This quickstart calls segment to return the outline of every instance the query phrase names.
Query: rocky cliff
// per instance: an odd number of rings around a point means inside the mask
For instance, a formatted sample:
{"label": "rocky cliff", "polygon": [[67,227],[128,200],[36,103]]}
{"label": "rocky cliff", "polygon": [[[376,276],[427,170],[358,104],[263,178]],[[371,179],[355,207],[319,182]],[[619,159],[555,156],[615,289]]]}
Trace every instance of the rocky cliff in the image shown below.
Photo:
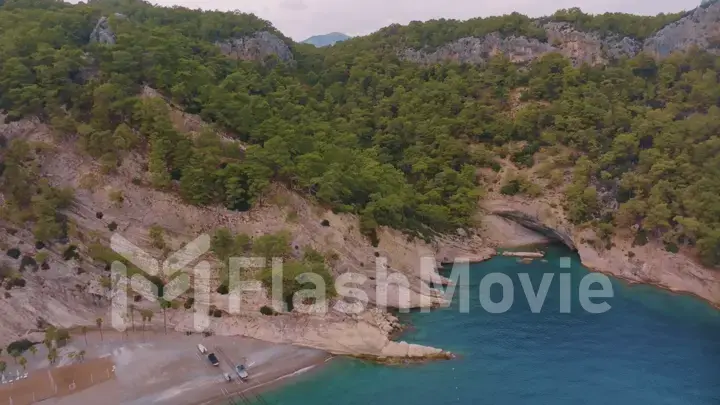
{"label": "rocky cliff", "polygon": [[[612,275],[634,283],[652,284],[675,292],[692,294],[720,307],[720,272],[698,265],[688,252],[673,253],[666,251],[662,245],[652,242],[642,246],[634,245],[631,238],[621,235],[614,237],[610,244],[601,240],[592,230],[579,228],[568,223],[562,216],[562,212],[552,208],[552,203],[540,200],[531,201],[516,197],[487,200],[483,205],[490,217],[496,215],[511,220],[522,226],[540,233],[552,240],[560,242],[577,252],[584,266],[594,270]],[[499,246],[511,245],[505,235],[495,233],[491,235]]]}
{"label": "rocky cliff", "polygon": [[580,31],[568,23],[556,22],[547,22],[542,26],[547,36],[547,42],[521,36],[502,36],[496,32],[480,37],[465,37],[446,44],[431,52],[420,49],[398,49],[399,58],[413,62],[431,64],[446,60],[468,63],[481,64],[486,63],[493,55],[504,54],[515,63],[525,63],[549,53],[557,52],[569,58],[576,66],[584,63],[592,65],[605,64],[614,59],[625,57],[632,57],[643,51],[660,58],[665,57],[674,51],[687,49],[693,45],[714,53],[720,53],[720,3],[716,2],[706,6],[699,7],[678,21],[663,28],[643,43],[634,38]]}
{"label": "rocky cliff", "polygon": [[687,16],[676,22],[665,26],[652,37],[645,41],[643,50],[657,57],[665,57],[674,51],[696,46],[716,54],[720,54],[720,1],[704,6],[699,7]]}
{"label": "rocky cliff", "polygon": [[[103,16],[98,21],[92,32],[91,31],[89,42],[92,43],[99,43],[109,45],[114,45],[117,39],[116,35],[110,26],[110,22],[109,17]],[[116,13],[114,16],[117,18],[126,18],[126,16],[122,14]]]}
{"label": "rocky cliff", "polygon": [[223,53],[235,59],[247,60],[264,61],[267,57],[272,55],[284,62],[291,63],[294,59],[292,52],[289,47],[283,40],[273,33],[265,31],[260,31],[251,36],[231,39],[217,43]]}

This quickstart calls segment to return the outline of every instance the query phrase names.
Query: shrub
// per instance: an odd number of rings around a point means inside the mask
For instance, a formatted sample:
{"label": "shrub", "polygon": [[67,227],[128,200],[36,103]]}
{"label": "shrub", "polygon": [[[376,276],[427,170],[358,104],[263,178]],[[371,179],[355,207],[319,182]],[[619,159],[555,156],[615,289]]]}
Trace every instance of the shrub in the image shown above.
{"label": "shrub", "polygon": [[102,212],[96,212],[96,218],[98,219],[102,219],[104,215]]}
{"label": "shrub", "polygon": [[194,299],[193,297],[189,297],[184,303],[184,308],[186,309],[190,309],[193,307],[194,303]]}
{"label": "shrub", "polygon": [[35,255],[35,259],[38,263],[42,263],[46,261],[48,257],[48,253],[46,252],[39,252]]}
{"label": "shrub", "polygon": [[43,262],[42,262],[41,266],[40,266],[42,270],[49,270],[50,268],[49,264],[45,261]]}
{"label": "shrub", "polygon": [[118,224],[114,221],[108,224],[108,229],[112,232],[113,232],[118,228]]}
{"label": "shrub", "polygon": [[260,308],[260,312],[262,315],[271,316],[277,315],[277,312],[271,307],[267,306],[263,306]]}
{"label": "shrub", "polygon": [[14,278],[16,279],[12,280],[12,286],[10,287],[25,287],[26,283],[26,280],[22,278]]}
{"label": "shrub", "polygon": [[633,246],[643,246],[647,244],[648,243],[648,239],[647,234],[645,230],[642,229],[637,232],[633,241]]}
{"label": "shrub", "polygon": [[36,241],[35,244],[35,248],[38,250],[44,249],[46,245],[45,244],[43,241]]}
{"label": "shrub", "polygon": [[121,190],[113,190],[108,195],[109,199],[117,205],[121,205],[124,201],[124,196]]}
{"label": "shrub", "polygon": [[142,185],[142,181],[141,179],[137,177],[133,177],[131,181],[132,184],[138,186]]}
{"label": "shrub", "polygon": [[227,295],[229,292],[228,285],[227,285],[224,283],[223,282],[216,290],[216,292],[223,295]]}
{"label": "shrub", "polygon": [[321,222],[321,226],[325,227],[329,227],[330,225],[329,220],[325,219],[324,218]]}
{"label": "shrub", "polygon": [[520,191],[520,184],[518,180],[519,179],[512,179],[507,182],[502,186],[500,190],[501,194],[506,195],[515,195],[519,193]]}
{"label": "shrub", "polygon": [[36,271],[38,267],[37,262],[35,259],[29,256],[25,255],[22,259],[20,265],[19,271],[23,271],[26,267],[30,267],[32,271]]}
{"label": "shrub", "polygon": [[56,333],[55,340],[57,342],[58,346],[63,346],[69,341],[71,337],[69,331],[66,329],[58,329]]}
{"label": "shrub", "polygon": [[679,248],[677,244],[675,243],[666,243],[665,246],[665,250],[672,253],[677,253],[679,252]]}
{"label": "shrub", "polygon": [[63,259],[67,261],[71,260],[72,259],[79,259],[79,255],[77,252],[77,246],[73,245],[69,245],[65,250],[62,255]]}
{"label": "shrub", "polygon": [[18,259],[20,257],[21,253],[19,249],[15,248],[12,248],[7,251],[7,256],[8,256],[14,259]]}
{"label": "shrub", "polygon": [[222,316],[222,311],[219,309],[215,308],[212,313],[212,316],[217,318],[221,318]]}
{"label": "shrub", "polygon": [[4,263],[0,263],[0,281],[13,275],[13,271],[9,266]]}
{"label": "shrub", "polygon": [[165,249],[166,245],[164,238],[164,230],[160,227],[156,225],[152,225],[149,230],[149,237],[151,241],[152,246],[158,249]]}

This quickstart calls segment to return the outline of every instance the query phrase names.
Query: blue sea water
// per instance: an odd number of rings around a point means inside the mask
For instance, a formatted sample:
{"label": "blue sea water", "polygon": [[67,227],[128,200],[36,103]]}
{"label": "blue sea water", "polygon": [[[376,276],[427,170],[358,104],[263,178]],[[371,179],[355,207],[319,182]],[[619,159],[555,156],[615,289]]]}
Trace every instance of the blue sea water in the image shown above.
{"label": "blue sea water", "polygon": [[[612,279],[614,297],[606,300],[612,308],[603,314],[589,314],[582,310],[577,298],[579,282],[589,272],[579,265],[579,259],[563,249],[550,247],[546,263],[520,264],[514,258],[499,257],[471,267],[470,313],[459,313],[457,298],[450,308],[424,313],[414,313],[400,316],[413,327],[400,338],[409,342],[443,348],[459,355],[455,360],[404,366],[381,366],[351,359],[337,359],[319,370],[300,377],[281,389],[264,395],[267,402],[273,404],[320,405],[443,405],[520,404],[587,405],[720,405],[720,312],[696,298],[677,295],[649,286],[630,286],[619,280]],[[481,307],[478,296],[478,285],[483,275],[499,271],[510,276],[515,286],[515,302],[510,311],[503,314],[490,314]],[[520,285],[518,274],[529,273],[536,289],[545,272],[556,273],[541,313],[532,313]],[[573,298],[571,313],[561,313],[558,274],[563,272],[571,274]],[[571,256],[571,269],[560,269],[560,256]]]}

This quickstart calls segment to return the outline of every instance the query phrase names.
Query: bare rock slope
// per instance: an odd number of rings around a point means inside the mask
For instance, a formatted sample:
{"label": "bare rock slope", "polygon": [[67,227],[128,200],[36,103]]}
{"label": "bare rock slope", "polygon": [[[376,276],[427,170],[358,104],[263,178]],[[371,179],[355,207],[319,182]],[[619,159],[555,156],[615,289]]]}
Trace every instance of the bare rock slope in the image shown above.
{"label": "bare rock slope", "polygon": [[[107,244],[114,231],[158,258],[163,253],[151,247],[148,229],[153,225],[164,229],[166,243],[171,251],[203,234],[225,227],[234,232],[256,236],[285,230],[292,235],[292,248],[298,256],[311,247],[332,258],[331,265],[336,276],[349,272],[367,276],[357,286],[367,293],[371,306],[379,302],[378,291],[387,291],[387,306],[399,308],[433,307],[446,304],[442,294],[430,287],[431,282],[442,283],[447,282],[435,272],[436,264],[434,257],[454,257],[458,255],[485,259],[493,253],[476,236],[474,245],[451,239],[438,240],[431,244],[420,241],[408,241],[406,236],[389,229],[381,230],[379,247],[374,249],[360,233],[358,219],[350,215],[336,215],[279,186],[275,187],[255,209],[242,213],[230,211],[222,207],[198,207],[185,204],[175,195],[155,190],[148,186],[143,169],[144,157],[137,155],[127,157],[116,175],[101,175],[96,162],[77,152],[71,143],[59,143],[53,139],[49,129],[37,121],[28,120],[10,124],[0,124],[0,132],[9,139],[19,137],[50,146],[41,158],[41,172],[54,186],[69,186],[75,188],[75,203],[67,213],[76,231],[72,241],[85,258],[91,243]],[[397,319],[382,311],[376,310],[369,314],[349,315],[332,310],[327,316],[288,313],[273,317],[261,315],[258,308],[269,303],[266,292],[243,299],[239,309],[212,324],[211,329],[219,334],[249,336],[275,342],[291,343],[318,348],[335,353],[378,358],[434,358],[448,356],[441,350],[391,341],[391,335],[398,329]],[[93,325],[97,315],[109,319],[109,292],[100,286],[99,279],[105,274],[103,268],[87,260],[75,264],[59,257],[66,245],[53,245],[49,269],[28,275],[26,288],[3,298],[6,311],[0,319],[0,338],[6,342],[38,327],[39,319],[64,328],[81,324]],[[376,266],[385,266],[388,272],[401,274],[409,280],[407,286],[394,286],[375,277]],[[33,256],[38,255],[30,231],[22,231],[11,244],[24,243],[23,253]],[[192,311],[176,310],[173,323],[180,331],[188,328]],[[227,297],[213,292],[209,304],[228,310]],[[431,261],[428,271],[422,273],[420,263],[425,254]],[[111,193],[122,191],[122,202],[110,198]],[[159,311],[152,303],[137,304]],[[391,258],[386,266],[377,256]],[[210,288],[214,291],[220,283],[216,278]],[[331,226],[322,226],[325,219]]]}

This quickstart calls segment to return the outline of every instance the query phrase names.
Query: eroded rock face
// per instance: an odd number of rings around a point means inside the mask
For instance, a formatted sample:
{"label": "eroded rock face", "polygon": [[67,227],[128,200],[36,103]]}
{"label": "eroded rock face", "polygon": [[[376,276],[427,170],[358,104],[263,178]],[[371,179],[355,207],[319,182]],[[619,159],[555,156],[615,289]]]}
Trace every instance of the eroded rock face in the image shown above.
{"label": "eroded rock face", "polygon": [[[110,26],[108,17],[102,16],[98,21],[90,36],[90,43],[98,43],[110,45],[114,45],[117,39],[116,35]],[[115,16],[119,18],[125,18],[123,14],[116,13]]]}
{"label": "eroded rock face", "polygon": [[445,45],[430,54],[421,50],[407,49],[400,52],[400,58],[418,63],[435,63],[445,60],[449,60],[465,63],[483,64],[493,57],[502,53],[515,63],[525,63],[549,53],[557,52],[571,59],[574,65],[578,66],[584,63],[592,65],[608,63],[609,60],[625,56],[630,57],[635,56],[639,51],[641,47],[637,41],[627,37],[612,37],[602,38],[596,33],[578,31],[571,24],[552,22],[543,26],[548,36],[548,42],[544,42],[537,39],[520,36],[501,37],[499,33],[491,33],[481,38],[469,37],[463,38]]}
{"label": "eroded rock face", "polygon": [[558,241],[564,244],[569,248],[573,250],[576,249],[571,232],[563,227],[555,226],[551,226],[547,224],[541,219],[531,214],[525,212],[514,210],[497,210],[492,213],[496,215],[513,221],[521,225],[526,228],[533,230],[550,239]]}
{"label": "eroded rock face", "polygon": [[640,50],[640,43],[628,37],[620,38],[616,36],[601,38],[597,33],[578,31],[570,24],[566,23],[550,22],[544,26],[548,36],[549,43],[554,45],[559,52],[568,58],[577,66],[585,63],[590,65],[605,64],[610,60],[622,57],[634,57]]}
{"label": "eroded rock face", "polygon": [[643,50],[659,58],[667,57],[670,53],[695,46],[720,55],[720,3],[715,3],[706,7],[699,7],[687,16],[674,23],[668,25],[642,43],[632,38],[614,35],[602,36],[597,33],[577,30],[572,24],[559,22],[550,22],[543,25],[548,38],[547,42],[521,36],[502,37],[497,32],[481,37],[467,37],[445,44],[433,52],[413,49],[399,50],[398,55],[402,59],[418,63],[431,64],[449,60],[463,63],[484,64],[493,56],[503,54],[516,63],[525,63],[552,52],[558,52],[570,59],[575,67],[582,64],[597,65],[606,64],[615,59],[634,56]]}
{"label": "eroded rock face", "polygon": [[530,61],[545,53],[557,51],[553,46],[535,39],[529,39],[523,36],[517,37],[513,36],[502,38],[499,33],[491,33],[481,38],[471,37],[462,38],[442,46],[432,53],[427,53],[421,50],[407,49],[401,51],[399,55],[402,59],[414,62],[431,64],[446,60],[450,60],[462,63],[468,63],[481,64],[487,62],[491,57],[502,54],[508,57],[511,61],[519,63]]}
{"label": "eroded rock face", "polygon": [[716,2],[704,8],[699,6],[689,15],[674,23],[669,24],[656,33],[653,37],[647,39],[644,44],[644,51],[650,53],[659,58],[667,57],[672,51],[686,49],[694,45],[720,55],[720,3]]}
{"label": "eroded rock face", "polygon": [[287,44],[280,38],[274,34],[266,31],[259,31],[252,36],[246,37],[229,39],[229,40],[217,43],[223,53],[233,58],[247,60],[263,61],[267,56],[274,55],[284,62],[290,62],[294,60],[293,54]]}

